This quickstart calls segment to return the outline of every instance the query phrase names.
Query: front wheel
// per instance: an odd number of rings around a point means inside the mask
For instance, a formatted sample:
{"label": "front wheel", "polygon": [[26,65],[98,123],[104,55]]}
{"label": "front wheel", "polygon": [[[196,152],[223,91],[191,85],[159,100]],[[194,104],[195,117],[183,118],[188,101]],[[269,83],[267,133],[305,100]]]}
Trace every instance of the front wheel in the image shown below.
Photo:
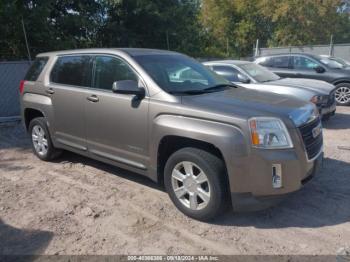
{"label": "front wheel", "polygon": [[341,83],[337,85],[336,84],[335,98],[338,105],[341,105],[346,106],[350,105],[350,83]]}
{"label": "front wheel", "polygon": [[226,177],[226,171],[224,163],[220,158],[204,150],[193,148],[184,148],[177,151],[171,155],[166,164],[165,169],[164,180],[166,189],[172,201],[178,209],[188,216],[199,220],[206,221],[210,220],[218,216],[223,211],[227,204],[228,194],[228,183]]}

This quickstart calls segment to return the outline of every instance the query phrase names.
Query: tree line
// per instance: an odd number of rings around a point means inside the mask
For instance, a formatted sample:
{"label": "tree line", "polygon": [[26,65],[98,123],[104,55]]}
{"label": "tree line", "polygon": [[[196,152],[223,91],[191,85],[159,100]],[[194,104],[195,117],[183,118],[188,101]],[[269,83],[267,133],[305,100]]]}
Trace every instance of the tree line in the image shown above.
{"label": "tree line", "polygon": [[252,55],[253,49],[256,39],[260,40],[261,46],[286,46],[295,45],[328,44],[332,35],[337,43],[350,42],[349,0],[161,0],[0,0],[0,60],[26,59],[28,57],[24,34],[25,29],[31,57],[41,52],[56,50],[97,47],[135,47],[168,49],[182,52],[197,57],[243,57]]}

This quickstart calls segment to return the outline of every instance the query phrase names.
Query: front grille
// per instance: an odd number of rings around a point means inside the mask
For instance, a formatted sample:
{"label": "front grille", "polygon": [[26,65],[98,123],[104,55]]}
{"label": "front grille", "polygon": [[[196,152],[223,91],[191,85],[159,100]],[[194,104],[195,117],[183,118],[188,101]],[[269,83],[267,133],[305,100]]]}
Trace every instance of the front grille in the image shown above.
{"label": "front grille", "polygon": [[313,158],[319,153],[322,148],[323,143],[323,139],[322,132],[316,137],[313,136],[313,129],[318,126],[321,122],[320,118],[315,119],[315,120],[300,127],[299,126],[299,130],[303,139],[304,145],[307,153],[308,159],[312,159]]}

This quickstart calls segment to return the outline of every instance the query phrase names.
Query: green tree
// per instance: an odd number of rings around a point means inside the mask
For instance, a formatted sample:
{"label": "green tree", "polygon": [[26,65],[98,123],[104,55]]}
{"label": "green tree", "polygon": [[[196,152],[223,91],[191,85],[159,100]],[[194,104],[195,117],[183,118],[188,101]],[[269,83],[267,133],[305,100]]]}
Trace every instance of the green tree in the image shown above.
{"label": "green tree", "polygon": [[51,50],[96,46],[98,31],[104,20],[104,11],[103,7],[99,1],[69,0],[18,0],[14,1],[8,0],[0,0],[0,59],[11,59],[26,58],[27,56],[22,25],[22,18],[26,29],[31,53],[34,55],[40,52]]}
{"label": "green tree", "polygon": [[334,35],[335,42],[350,42],[349,0],[191,0],[0,0],[0,59],[26,58],[27,54],[22,26],[23,19],[27,32],[29,45],[32,56],[40,52],[52,50],[93,47],[141,47],[167,49],[183,52],[193,56],[232,56],[239,57],[251,55],[256,39],[260,40],[261,46],[300,45],[329,43],[330,35]]}
{"label": "green tree", "polygon": [[199,9],[199,5],[198,1],[160,0],[115,0],[107,2],[107,9],[106,24],[101,30],[101,38],[103,43],[108,46],[139,47],[157,48],[179,50],[194,54],[198,49],[200,34],[200,25],[197,18],[197,13]]}
{"label": "green tree", "polygon": [[329,43],[332,33],[337,41],[349,41],[349,15],[339,12],[339,8],[343,0],[283,0],[261,0],[261,14],[270,19],[274,25],[274,30],[269,41],[269,46],[278,46],[299,45],[316,44]]}
{"label": "green tree", "polygon": [[214,44],[210,48],[217,50],[217,54],[226,54],[236,56],[245,56],[251,54],[256,39],[260,40],[260,46],[280,46],[318,44],[324,44],[329,43],[330,37],[333,33],[336,42],[350,42],[350,25],[349,14],[343,11],[348,4],[348,0],[252,0],[248,1],[242,0],[203,0],[201,11],[200,21],[207,32],[214,40]]}
{"label": "green tree", "polygon": [[272,28],[271,20],[261,15],[259,8],[259,0],[252,0],[248,1],[240,0],[204,0],[202,6],[200,20],[207,31],[215,40],[215,49],[221,49],[221,54],[240,56],[248,55],[252,50],[253,45],[257,38],[261,40],[264,45],[271,34]]}

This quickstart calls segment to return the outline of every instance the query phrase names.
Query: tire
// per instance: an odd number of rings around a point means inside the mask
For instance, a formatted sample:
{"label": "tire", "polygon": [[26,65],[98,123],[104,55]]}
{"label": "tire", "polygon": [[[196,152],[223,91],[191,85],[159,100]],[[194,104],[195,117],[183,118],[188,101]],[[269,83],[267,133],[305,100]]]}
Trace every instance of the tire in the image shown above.
{"label": "tire", "polygon": [[49,161],[54,159],[60,156],[63,150],[59,150],[54,147],[47,127],[46,121],[44,117],[37,117],[39,118],[35,118],[30,122],[29,127],[29,133],[31,138],[32,148],[35,155],[40,159],[44,161]]}
{"label": "tire", "polygon": [[[228,184],[225,165],[223,160],[208,152],[200,149],[187,147],[179,150],[170,156],[165,166],[164,175],[164,181],[166,190],[170,198],[176,207],[187,216],[203,221],[208,221],[220,215],[226,209],[228,202]],[[187,171],[192,170],[192,172],[185,172],[185,167]],[[176,173],[176,178],[172,175]],[[192,173],[191,177],[187,174]],[[183,179],[182,182],[178,179]]]}
{"label": "tire", "polygon": [[349,106],[350,104],[350,83],[340,83],[336,85],[335,97],[337,104],[338,105],[345,106]]}

